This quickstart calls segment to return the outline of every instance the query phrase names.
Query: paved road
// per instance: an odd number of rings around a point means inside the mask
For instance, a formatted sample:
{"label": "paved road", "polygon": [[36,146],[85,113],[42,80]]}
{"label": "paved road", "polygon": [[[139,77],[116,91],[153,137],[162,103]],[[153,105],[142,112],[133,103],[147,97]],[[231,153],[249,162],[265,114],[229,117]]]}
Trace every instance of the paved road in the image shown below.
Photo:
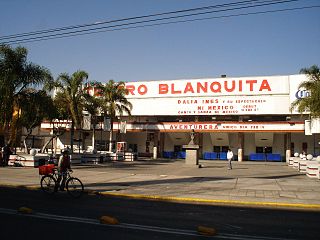
{"label": "paved road", "polygon": [[[72,199],[64,192],[49,196],[38,190],[32,190],[12,188],[0,188],[0,216],[1,228],[0,235],[1,239],[99,239],[103,238],[112,239],[205,239],[196,231],[199,225],[216,229],[218,233],[214,239],[264,239],[268,240],[293,239],[318,239],[320,231],[318,225],[320,218],[319,212],[312,211],[245,208],[247,207],[226,207],[200,204],[190,204],[119,198],[93,195],[85,195],[79,199]],[[120,224],[112,226],[108,225],[101,225],[98,219],[103,215],[112,216],[119,220]],[[17,209],[22,206],[33,208],[33,214],[18,214]]]}
{"label": "paved road", "polygon": [[[228,171],[226,162],[218,161],[200,161],[205,167],[188,166],[181,160],[150,160],[145,161],[108,163],[100,165],[88,165],[74,166],[74,175],[82,180],[87,190],[94,191],[107,196],[121,196],[133,198],[156,199],[163,201],[176,201],[180,202],[213,204],[262,206],[274,208],[298,208],[320,210],[320,180],[312,179],[283,163],[234,162],[234,169]],[[0,168],[0,185],[15,186],[25,186],[33,188],[39,187],[39,177],[36,168],[12,168]]]}

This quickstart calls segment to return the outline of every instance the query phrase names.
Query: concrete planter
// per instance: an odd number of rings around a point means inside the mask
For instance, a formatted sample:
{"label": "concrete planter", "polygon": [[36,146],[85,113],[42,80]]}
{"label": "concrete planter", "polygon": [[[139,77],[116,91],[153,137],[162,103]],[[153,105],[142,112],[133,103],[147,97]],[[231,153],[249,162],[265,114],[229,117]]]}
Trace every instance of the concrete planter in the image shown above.
{"label": "concrete planter", "polygon": [[33,155],[25,154],[21,154],[17,155],[10,155],[9,161],[8,164],[10,166],[32,167],[38,167],[39,165],[39,163],[45,164],[48,162],[49,158],[50,157],[46,154],[38,154],[34,156]]}
{"label": "concrete planter", "polygon": [[320,179],[319,172],[320,167],[320,163],[317,161],[311,160],[313,161],[307,161],[307,166],[306,175],[311,178],[316,178]]}
{"label": "concrete planter", "polygon": [[81,163],[92,163],[96,164],[99,163],[101,155],[100,153],[85,153],[81,154]]}
{"label": "concrete planter", "polygon": [[292,166],[293,167],[294,162],[294,158],[292,157],[289,158],[288,166]]}
{"label": "concrete planter", "polygon": [[70,157],[71,163],[72,165],[79,164],[81,164],[81,156],[82,154],[73,153],[73,155],[72,153]]}
{"label": "concrete planter", "polygon": [[303,173],[306,173],[307,171],[307,162],[310,162],[307,160],[300,160],[299,163],[299,171]]}
{"label": "concrete planter", "polygon": [[293,160],[293,168],[300,170],[299,169],[299,163],[301,159],[298,157],[294,157]]}
{"label": "concrete planter", "polygon": [[128,152],[119,152],[115,153],[111,152],[107,152],[105,155],[105,159],[108,161],[133,161],[138,158],[136,153]]}

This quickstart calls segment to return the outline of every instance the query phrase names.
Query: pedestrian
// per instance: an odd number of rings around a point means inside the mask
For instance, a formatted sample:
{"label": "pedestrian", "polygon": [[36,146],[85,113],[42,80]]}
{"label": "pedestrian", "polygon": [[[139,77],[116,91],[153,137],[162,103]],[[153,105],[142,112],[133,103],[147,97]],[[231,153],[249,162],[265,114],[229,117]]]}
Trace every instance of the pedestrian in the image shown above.
{"label": "pedestrian", "polygon": [[[58,176],[57,183],[55,187],[55,191],[57,191],[59,186],[61,191],[64,191],[64,189],[67,177],[67,173],[68,171],[72,171],[71,168],[71,163],[70,159],[69,152],[68,150],[64,150],[62,154],[59,159],[58,166]],[[61,180],[61,178],[62,179],[62,183]],[[61,182],[61,185],[60,183]]]}
{"label": "pedestrian", "polygon": [[231,149],[229,147],[227,154],[228,166],[228,170],[231,170],[232,168],[232,163],[231,162],[233,157],[233,153]]}
{"label": "pedestrian", "polygon": [[10,156],[12,153],[11,149],[9,145],[10,144],[6,144],[3,149],[3,162],[4,166],[7,166],[10,158]]}
{"label": "pedestrian", "polygon": [[305,151],[303,150],[301,154],[300,155],[301,160],[306,160],[307,159],[307,155]]}
{"label": "pedestrian", "polygon": [[2,148],[0,145],[0,166],[3,166],[3,162],[4,164],[3,159]]}

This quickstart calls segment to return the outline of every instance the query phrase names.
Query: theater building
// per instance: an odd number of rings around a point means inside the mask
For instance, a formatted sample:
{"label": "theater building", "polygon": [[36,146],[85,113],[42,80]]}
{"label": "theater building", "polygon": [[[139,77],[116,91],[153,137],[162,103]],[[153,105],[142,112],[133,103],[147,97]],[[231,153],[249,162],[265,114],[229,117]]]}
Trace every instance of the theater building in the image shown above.
{"label": "theater building", "polygon": [[[199,153],[200,158],[209,160],[226,159],[226,150],[231,148],[239,161],[247,160],[256,161],[284,161],[295,152],[306,152],[319,156],[320,130],[319,120],[310,122],[308,113],[302,115],[295,110],[290,111],[291,103],[298,98],[302,98],[310,93],[298,88],[301,82],[309,80],[305,75],[287,75],[285,76],[267,76],[232,78],[227,77],[217,78],[127,82],[126,86],[128,93],[127,98],[133,104],[132,117],[122,116],[113,126],[114,130],[113,141],[127,142],[128,150],[135,152],[142,156],[173,158],[185,158],[185,153],[182,147],[190,141],[190,134],[193,130],[195,134],[195,142],[200,146]],[[96,147],[102,149],[108,145],[109,134],[106,124],[101,122],[95,126],[95,134],[94,139]],[[92,131],[87,131],[86,139],[81,139],[86,146],[92,145]],[[68,144],[69,134],[64,134],[59,140],[60,145]],[[50,131],[50,126],[43,124],[41,129]],[[94,93],[93,86],[89,91]]]}

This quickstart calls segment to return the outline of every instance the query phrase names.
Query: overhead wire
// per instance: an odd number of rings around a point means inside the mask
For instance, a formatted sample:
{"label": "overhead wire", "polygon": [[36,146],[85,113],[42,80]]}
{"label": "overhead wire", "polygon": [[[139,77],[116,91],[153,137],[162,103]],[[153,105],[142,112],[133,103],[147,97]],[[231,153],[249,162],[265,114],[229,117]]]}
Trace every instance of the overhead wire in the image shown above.
{"label": "overhead wire", "polygon": [[[300,0],[269,0],[261,2],[262,1],[258,0],[254,1],[255,5],[251,6],[240,7],[217,10],[198,13],[188,14],[170,17],[160,18],[135,22],[120,24],[109,26],[99,27],[88,29],[73,31],[66,32],[62,33],[52,34],[47,35],[28,38],[19,39],[15,41],[8,41],[4,43],[6,44],[10,44],[18,42],[39,39],[39,40],[54,37],[68,35],[73,35],[77,33],[79,33],[97,30],[124,26],[151,22],[160,21],[178,18],[183,18],[193,16],[220,12],[237,10],[249,8],[258,7],[277,4],[298,1]],[[245,1],[246,3],[251,2],[252,4],[252,1]],[[245,2],[241,2],[242,5]],[[234,5],[235,3],[231,4]]]}
{"label": "overhead wire", "polygon": [[[294,2],[300,0],[282,0],[280,1],[271,0],[267,1],[253,1],[260,4],[249,6],[245,6],[209,11],[198,13],[187,14],[176,16],[167,17],[133,22],[95,28],[73,31],[62,33],[52,34],[41,36],[7,41],[6,44],[16,44],[41,41],[47,40],[63,38],[68,37],[72,37],[82,35],[94,34],[104,32],[124,30],[130,29],[147,27],[163,25],[186,22],[198,21],[203,20],[223,18],[241,16],[261,14],[275,12],[299,10],[320,7],[320,6],[312,6],[292,8],[263,11],[248,13],[243,13],[220,16],[209,17],[194,19],[190,19],[174,21],[164,22],[134,26],[138,24],[172,20],[172,19],[181,18],[192,17],[205,14],[216,13],[231,11],[240,10],[257,7],[272,5],[282,3]],[[252,1],[243,1],[238,3],[244,4],[244,2],[248,3],[248,2],[252,3]],[[185,11],[184,9],[180,11]]]}
{"label": "overhead wire", "polygon": [[[231,6],[236,5],[246,5],[250,4],[254,2],[258,2],[262,1],[265,2],[269,2],[280,1],[278,0],[245,0],[247,1],[232,2],[232,3],[213,5],[203,7],[186,9],[182,10],[152,14],[126,18],[111,20],[101,21],[93,23],[77,25],[74,25],[63,27],[48,29],[44,30],[34,31],[24,33],[8,35],[0,37],[0,40],[15,38],[26,36],[34,35],[53,32],[60,31],[68,30],[77,28],[81,28],[100,25],[113,23],[117,22],[128,21],[145,18],[155,17],[159,16],[175,14],[180,13],[193,11],[197,11],[214,8],[218,8]],[[299,1],[297,0],[292,0],[295,1]]]}
{"label": "overhead wire", "polygon": [[271,13],[282,12],[299,10],[315,8],[320,8],[320,5],[313,5],[315,6],[300,7],[294,8],[290,8],[274,10],[263,11],[248,13],[234,14],[228,15],[216,16],[203,18],[184,20],[175,21],[160,23],[148,24],[144,25],[119,28],[103,30],[98,31],[73,34],[66,36],[49,37],[44,39],[31,40],[21,41],[17,41],[10,44],[12,44],[29,43],[48,40],[65,38],[85,35],[101,33],[105,32],[109,32],[125,30],[142,28],[149,27],[157,26],[174,24],[178,23],[182,23],[199,21],[224,18],[235,17],[254,15]]}

